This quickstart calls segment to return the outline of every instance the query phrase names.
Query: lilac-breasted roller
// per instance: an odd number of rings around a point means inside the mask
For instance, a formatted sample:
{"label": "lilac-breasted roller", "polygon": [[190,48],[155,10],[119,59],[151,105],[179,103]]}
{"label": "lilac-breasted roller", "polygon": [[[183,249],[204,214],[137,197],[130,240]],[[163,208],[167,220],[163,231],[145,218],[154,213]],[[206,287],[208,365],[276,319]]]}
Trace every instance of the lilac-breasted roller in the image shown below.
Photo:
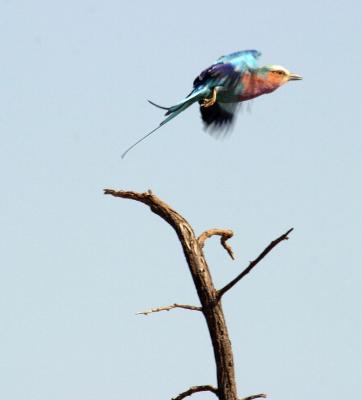
{"label": "lilac-breasted roller", "polygon": [[178,103],[170,107],[164,107],[149,101],[154,106],[166,110],[165,119],[153,130],[137,141],[122,154],[122,158],[134,147],[165,124],[196,102],[200,105],[201,116],[206,129],[210,129],[211,132],[222,130],[231,126],[237,108],[240,103],[254,98],[264,94],[270,93],[289,81],[303,79],[300,75],[292,73],[282,66],[274,65],[266,65],[258,68],[257,61],[261,54],[258,50],[246,50],[233,53],[219,58],[208,68],[202,71],[194,81],[191,93]]}

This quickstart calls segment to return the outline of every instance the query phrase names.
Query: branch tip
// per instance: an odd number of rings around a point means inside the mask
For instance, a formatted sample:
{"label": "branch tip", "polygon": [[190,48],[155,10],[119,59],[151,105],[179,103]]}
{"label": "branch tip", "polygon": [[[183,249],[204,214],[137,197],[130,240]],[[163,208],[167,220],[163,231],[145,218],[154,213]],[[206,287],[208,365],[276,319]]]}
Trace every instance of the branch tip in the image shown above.
{"label": "branch tip", "polygon": [[221,236],[220,237],[220,242],[221,244],[228,253],[230,257],[234,260],[235,259],[234,254],[232,248],[227,242],[227,240],[231,238],[234,234],[232,230],[226,229],[209,229],[201,234],[198,239],[199,247],[203,248],[206,240],[211,237],[215,235]]}
{"label": "branch tip", "polygon": [[267,395],[265,394],[258,394],[256,395],[249,396],[241,399],[239,400],[253,400],[259,398],[267,398]]}
{"label": "branch tip", "polygon": [[213,393],[217,396],[218,396],[218,389],[210,385],[202,385],[200,386],[194,386],[184,392],[183,392],[176,397],[175,397],[170,400],[180,400],[184,399],[184,398],[192,395],[193,394],[198,392],[209,391]]}
{"label": "branch tip", "polygon": [[289,230],[274,240],[261,252],[257,258],[249,263],[249,266],[244,269],[239,275],[218,291],[218,300],[220,300],[223,295],[229,290],[237,283],[246,275],[275,247],[281,242],[288,239],[288,234],[292,232],[294,228],[290,228]]}
{"label": "branch tip", "polygon": [[202,309],[201,307],[189,305],[181,304],[174,303],[174,304],[167,306],[159,307],[144,311],[138,312],[137,311],[136,315],[144,315],[146,316],[152,313],[154,313],[164,311],[169,311],[176,308],[180,308],[189,310],[194,311],[202,311]]}

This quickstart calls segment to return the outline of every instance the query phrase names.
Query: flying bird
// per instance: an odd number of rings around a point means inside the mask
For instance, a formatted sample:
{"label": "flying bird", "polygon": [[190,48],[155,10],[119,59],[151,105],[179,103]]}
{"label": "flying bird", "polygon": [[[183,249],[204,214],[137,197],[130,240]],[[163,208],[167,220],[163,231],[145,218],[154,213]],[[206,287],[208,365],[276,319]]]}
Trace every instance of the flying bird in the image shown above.
{"label": "flying bird", "polygon": [[289,81],[303,79],[300,75],[293,73],[280,65],[266,65],[258,68],[257,60],[261,54],[258,50],[246,50],[232,53],[217,59],[215,63],[200,73],[194,81],[192,91],[180,102],[170,107],[163,107],[149,100],[151,104],[166,111],[164,120],[155,129],[148,133],[131,146],[122,154],[122,158],[139,143],[193,104],[199,102],[201,116],[206,129],[210,129],[211,132],[220,131],[231,126],[240,103],[254,98],[264,94],[270,93]]}

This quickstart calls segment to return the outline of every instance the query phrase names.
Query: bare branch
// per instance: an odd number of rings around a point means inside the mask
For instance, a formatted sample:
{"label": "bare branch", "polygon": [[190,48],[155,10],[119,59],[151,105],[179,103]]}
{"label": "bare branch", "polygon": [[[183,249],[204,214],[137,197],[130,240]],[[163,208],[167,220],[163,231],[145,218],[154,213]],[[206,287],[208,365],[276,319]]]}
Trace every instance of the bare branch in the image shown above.
{"label": "bare branch", "polygon": [[118,191],[111,189],[104,189],[104,194],[122,198],[130,199],[142,202],[149,205],[153,203],[153,195],[151,191],[140,193],[131,191],[124,191],[122,190]]}
{"label": "bare branch", "polygon": [[204,232],[199,236],[198,241],[201,248],[205,247],[204,246],[205,241],[212,236],[217,235],[221,236],[220,240],[221,244],[225,249],[233,260],[235,259],[234,256],[231,246],[225,242],[229,239],[234,235],[233,231],[228,229],[211,229]]}
{"label": "bare branch", "polygon": [[258,394],[256,395],[249,396],[241,399],[239,400],[253,400],[259,398],[265,398],[268,396],[265,394]]}
{"label": "bare branch", "polygon": [[213,393],[217,396],[218,396],[218,389],[210,385],[203,385],[201,386],[194,386],[189,389],[186,391],[180,394],[176,397],[171,399],[172,400],[180,400],[184,399],[184,398],[192,395],[193,394],[198,392],[209,391]]}
{"label": "bare branch", "polygon": [[[220,298],[247,274],[280,242],[287,239],[291,229],[275,240],[253,261],[249,265],[243,272],[223,288],[217,291],[214,286],[212,277],[202,249],[206,240],[215,234],[221,237],[221,244],[233,259],[233,253],[231,247],[225,242],[234,235],[231,230],[213,229],[206,231],[196,238],[193,228],[184,217],[150,191],[141,193],[130,191],[118,191],[110,189],[105,189],[104,193],[113,196],[138,201],[148,206],[152,212],[159,216],[173,228],[179,240],[200,301],[200,307],[176,304],[164,307],[154,308],[148,311],[138,313],[146,315],[154,312],[167,311],[177,308],[182,308],[201,312],[205,318],[213,347],[216,366],[217,388],[209,385],[195,386],[177,396],[172,400],[181,400],[195,393],[207,391],[214,393],[221,400],[237,400],[237,393],[232,349]],[[267,396],[263,394],[246,397],[241,400],[251,400]]]}
{"label": "bare branch", "polygon": [[174,303],[174,304],[167,306],[155,308],[153,308],[149,310],[138,312],[137,311],[136,315],[150,315],[148,314],[164,311],[169,311],[176,308],[180,308],[195,311],[202,311],[202,307]]}
{"label": "bare branch", "polygon": [[288,240],[288,235],[292,232],[294,228],[291,228],[285,233],[270,243],[256,259],[250,262],[248,267],[246,268],[235,278],[221,289],[218,292],[218,299],[220,300],[221,297],[237,283],[255,267],[271,250],[281,242],[285,240]]}

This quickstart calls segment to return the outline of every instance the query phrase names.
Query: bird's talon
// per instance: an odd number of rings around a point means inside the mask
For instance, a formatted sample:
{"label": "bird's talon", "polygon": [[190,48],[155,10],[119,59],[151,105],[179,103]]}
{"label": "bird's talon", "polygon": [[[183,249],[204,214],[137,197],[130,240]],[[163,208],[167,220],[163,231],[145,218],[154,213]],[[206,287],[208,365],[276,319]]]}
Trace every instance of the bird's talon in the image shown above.
{"label": "bird's talon", "polygon": [[211,98],[205,99],[203,99],[203,101],[202,106],[206,108],[207,107],[209,107],[215,104],[216,100],[216,98],[217,94],[215,89],[214,88],[212,94]]}
{"label": "bird's talon", "polygon": [[212,99],[205,99],[202,104],[203,107],[209,107],[211,106],[216,102],[212,101]]}

